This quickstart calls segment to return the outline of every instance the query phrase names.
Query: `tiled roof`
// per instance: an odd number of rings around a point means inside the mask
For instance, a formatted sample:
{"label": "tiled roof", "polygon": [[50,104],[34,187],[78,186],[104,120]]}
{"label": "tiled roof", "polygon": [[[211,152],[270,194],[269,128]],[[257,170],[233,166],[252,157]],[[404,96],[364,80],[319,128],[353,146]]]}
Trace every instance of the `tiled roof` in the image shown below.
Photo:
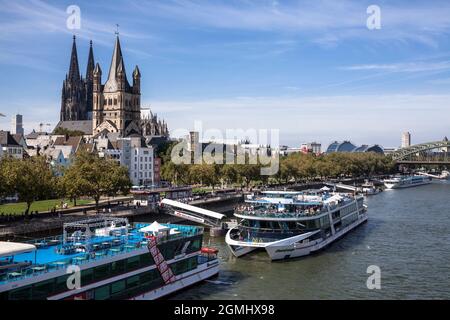
{"label": "tiled roof", "polygon": [[8,131],[2,131],[4,130],[0,131],[0,145],[7,146],[20,146],[20,145]]}
{"label": "tiled roof", "polygon": [[92,121],[90,120],[85,120],[81,121],[60,121],[55,128],[55,130],[58,128],[62,128],[67,129],[73,131],[81,131],[85,133],[83,134],[89,135],[93,134],[92,133],[93,128]]}

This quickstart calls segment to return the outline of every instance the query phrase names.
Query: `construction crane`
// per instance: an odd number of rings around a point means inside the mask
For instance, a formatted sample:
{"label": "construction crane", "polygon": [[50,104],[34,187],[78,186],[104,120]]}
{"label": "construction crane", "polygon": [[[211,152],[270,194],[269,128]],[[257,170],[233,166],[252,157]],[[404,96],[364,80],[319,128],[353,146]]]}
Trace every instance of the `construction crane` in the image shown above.
{"label": "construction crane", "polygon": [[[41,123],[39,124],[40,132],[43,132],[43,129],[44,123]],[[48,123],[46,124],[45,124],[48,128],[52,125]]]}

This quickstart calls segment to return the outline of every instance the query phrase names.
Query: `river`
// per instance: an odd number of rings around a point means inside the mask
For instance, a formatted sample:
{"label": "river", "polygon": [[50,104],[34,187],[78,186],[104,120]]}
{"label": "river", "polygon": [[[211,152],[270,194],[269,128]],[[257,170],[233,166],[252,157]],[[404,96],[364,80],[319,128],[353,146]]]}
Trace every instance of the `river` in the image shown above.
{"label": "river", "polygon": [[[437,181],[429,185],[397,190],[388,190],[366,199],[369,215],[369,221],[362,225],[320,252],[307,257],[279,262],[270,262],[265,252],[254,253],[238,259],[232,257],[227,248],[223,238],[205,238],[205,243],[220,249],[221,271],[217,279],[223,284],[203,283],[174,295],[172,299],[333,299],[450,299],[450,182]],[[366,283],[369,276],[366,269],[372,265],[379,266],[381,273],[381,289],[368,289]]]}

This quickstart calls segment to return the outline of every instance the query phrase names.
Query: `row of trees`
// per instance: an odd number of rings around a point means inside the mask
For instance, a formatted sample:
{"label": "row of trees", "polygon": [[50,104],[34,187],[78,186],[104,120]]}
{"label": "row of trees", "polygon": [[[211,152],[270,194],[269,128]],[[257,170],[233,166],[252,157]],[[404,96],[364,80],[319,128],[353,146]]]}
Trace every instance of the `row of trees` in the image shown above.
{"label": "row of trees", "polygon": [[26,203],[26,209],[25,214],[28,214],[32,203],[37,200],[41,200],[59,198],[63,199],[66,198],[73,200],[76,206],[76,199],[83,197],[88,197],[94,199],[97,208],[101,196],[114,196],[128,193],[131,187],[131,182],[128,175],[128,170],[113,160],[99,158],[97,155],[85,152],[79,152],[72,160],[71,166],[64,170],[64,175],[60,176],[56,175],[44,157],[34,157],[21,160],[12,158],[3,158],[0,162],[0,198],[17,194],[20,200]]}
{"label": "row of trees", "polygon": [[167,159],[162,165],[162,178],[176,184],[200,184],[214,187],[220,184],[233,185],[239,184],[247,187],[251,185],[273,183],[302,182],[314,180],[325,180],[333,178],[354,177],[364,177],[369,178],[374,175],[387,174],[395,172],[395,163],[388,157],[374,153],[335,153],[317,156],[310,154],[296,153],[279,158],[279,171],[273,176],[261,175],[261,164],[239,164],[194,164],[190,165],[184,164],[175,164]]}

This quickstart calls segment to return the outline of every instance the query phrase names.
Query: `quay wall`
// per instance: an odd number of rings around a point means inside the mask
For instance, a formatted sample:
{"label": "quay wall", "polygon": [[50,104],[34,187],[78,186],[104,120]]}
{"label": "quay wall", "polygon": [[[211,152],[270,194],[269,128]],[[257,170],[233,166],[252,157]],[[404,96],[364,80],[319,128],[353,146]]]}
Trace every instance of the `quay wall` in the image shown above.
{"label": "quay wall", "polygon": [[[11,223],[4,223],[0,225],[0,240],[22,240],[30,238],[36,238],[54,235],[62,232],[63,224],[69,222],[85,219],[96,216],[96,214],[91,212],[85,214],[81,211],[77,211],[72,209],[70,213],[65,212],[59,216],[45,214],[34,217],[30,220],[19,221]],[[186,220],[162,213],[158,208],[142,207],[125,209],[104,214],[109,216],[124,217],[128,218],[130,222],[152,222],[156,220],[162,223],[181,223]],[[223,213],[229,212],[233,210],[235,205],[242,199],[242,194],[230,196],[213,198],[202,200],[193,201],[191,204],[211,210]]]}

